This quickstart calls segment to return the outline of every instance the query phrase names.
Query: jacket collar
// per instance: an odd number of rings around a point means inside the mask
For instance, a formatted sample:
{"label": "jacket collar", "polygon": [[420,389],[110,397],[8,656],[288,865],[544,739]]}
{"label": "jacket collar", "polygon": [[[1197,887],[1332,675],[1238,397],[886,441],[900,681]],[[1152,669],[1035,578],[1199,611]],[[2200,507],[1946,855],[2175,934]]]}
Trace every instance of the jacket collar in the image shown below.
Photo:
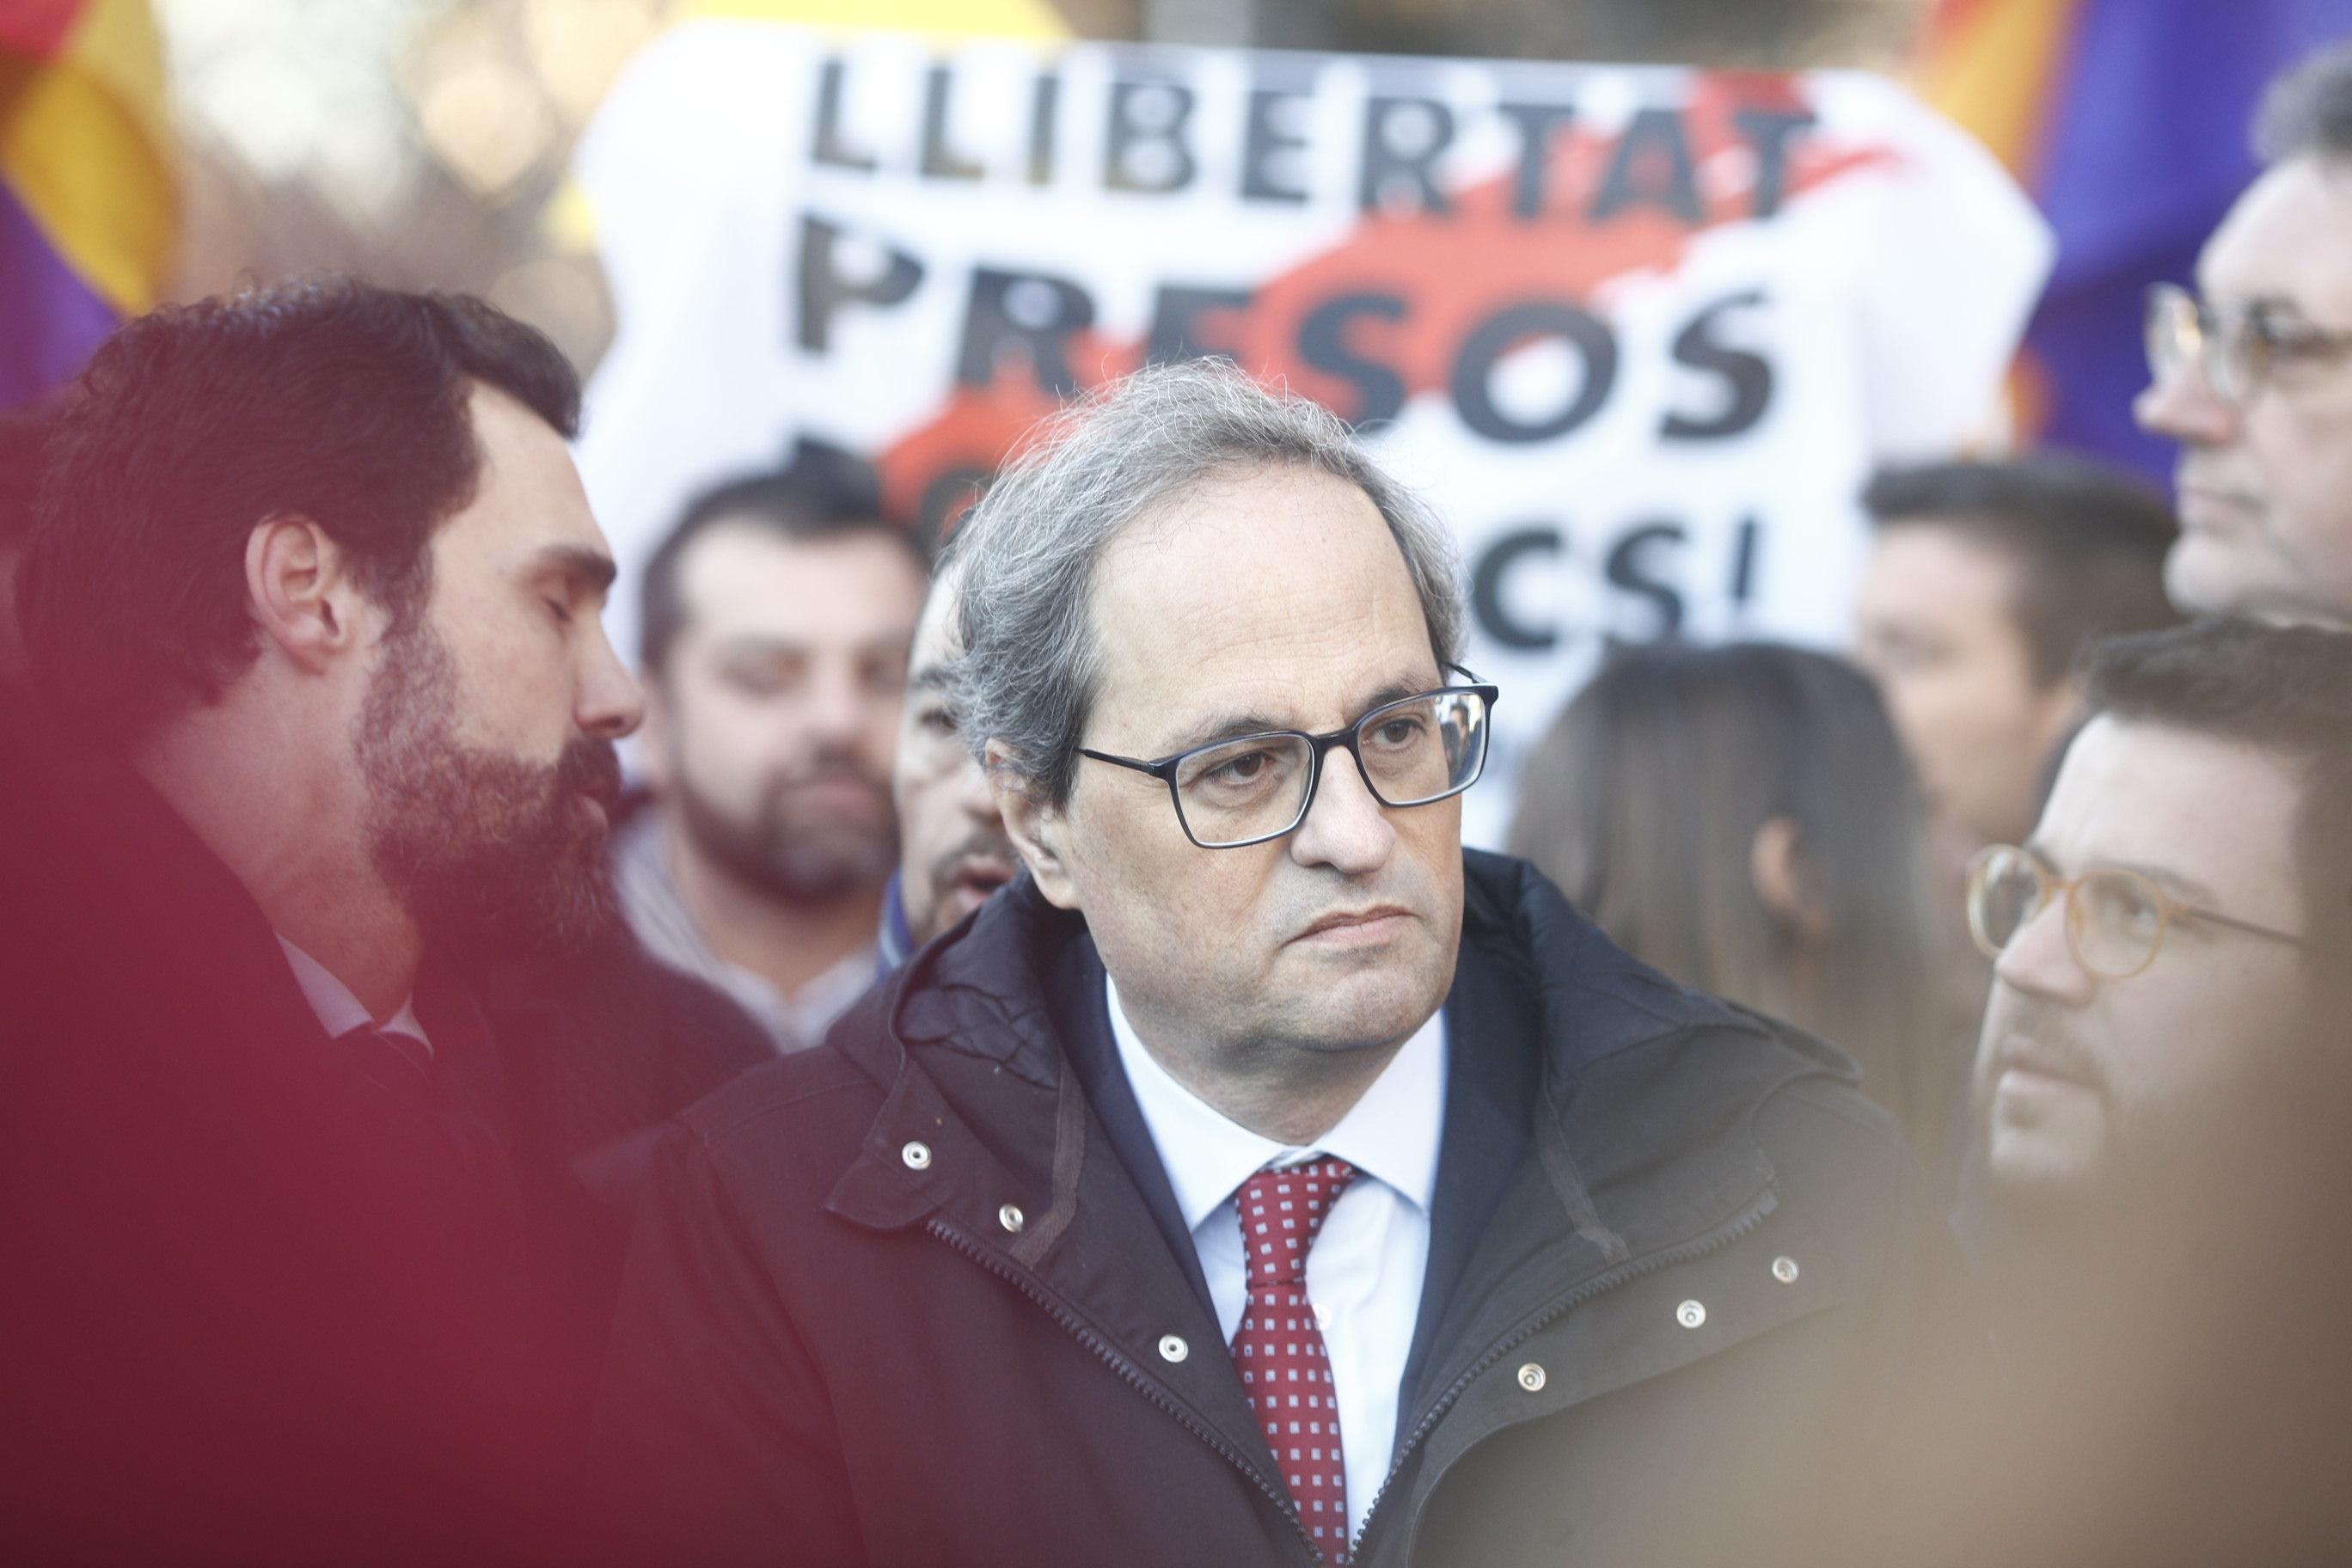
{"label": "jacket collar", "polygon": [[[1529,1313],[1627,1260],[1705,1235],[1770,1198],[1772,1171],[1748,1129],[1754,1111],[1777,1087],[1808,1074],[1853,1071],[1834,1051],[1804,1047],[1727,1005],[1675,985],[1617,951],[1530,867],[1475,851],[1467,854],[1465,928],[1453,1009],[1455,1073],[1440,1171],[1430,1274],[1405,1380],[1414,1405]],[[1101,969],[1081,919],[1050,906],[1025,877],[871,992],[831,1041],[885,1093],[858,1152],[829,1194],[830,1213],[878,1231],[926,1226],[1024,1289],[1213,1434],[1238,1464],[1279,1480],[1230,1364],[1186,1232],[1146,1136],[1139,1157],[1107,1133],[1105,1114],[1135,1113],[1116,1065],[1091,1061],[1078,1004],[1102,1008]]]}
{"label": "jacket collar", "polygon": [[[832,1039],[886,1094],[855,1161],[830,1195],[830,1211],[874,1229],[898,1229],[940,1214],[976,1231],[1028,1237],[1023,1255],[1036,1256],[1067,1226],[1068,1215],[1055,1211],[1055,1163],[1077,1159],[1077,1152],[1056,1153],[1065,1136],[1084,1137],[1084,1092],[1071,1073],[1051,1006],[1056,959],[1085,938],[1083,921],[1053,908],[1026,878],[900,967],[855,1008]],[[998,1214],[1007,1204],[1022,1211],[1022,1231],[1005,1231]]]}
{"label": "jacket collar", "polygon": [[[1751,1131],[1754,1114],[1777,1089],[1805,1076],[1856,1077],[1844,1056],[1670,981],[1617,949],[1530,866],[1475,851],[1468,856],[1464,941],[1455,990],[1457,1060],[1433,1244],[1430,1275],[1406,1376],[1407,1407],[1417,1407],[1531,1312],[1627,1263],[1669,1251],[1775,1205],[1775,1172]],[[1510,1044],[1533,1036],[1540,1060],[1514,1060]]]}
{"label": "jacket collar", "polygon": [[831,1039],[886,1091],[859,1152],[831,1192],[830,1212],[884,1231],[924,1225],[1020,1286],[1205,1433],[1274,1496],[1282,1483],[1229,1362],[1198,1259],[1111,1043],[1101,966],[1081,921],[1051,908],[1024,879],[913,960],[870,996]]}
{"label": "jacket collar", "polygon": [[[1464,953],[1454,1006],[1465,1004],[1463,988],[1517,984],[1533,995],[1540,1056],[1529,1134],[1559,1227],[1590,1249],[1599,1268],[1704,1231],[1751,1204],[1771,1185],[1772,1170],[1748,1130],[1754,1110],[1780,1086],[1804,1075],[1855,1076],[1843,1055],[1769,1028],[1738,1009],[1675,984],[1618,951],[1529,866],[1499,856],[1466,851]],[[917,955],[861,1005],[858,1026],[836,1032],[836,1042],[886,1092],[858,1158],[833,1192],[832,1211],[871,1228],[898,1228],[932,1217],[988,1237],[1012,1260],[1034,1268],[1069,1229],[1090,1117],[1056,1018],[1052,986],[1068,984],[1074,949],[1098,971],[1081,918],[1052,907],[1026,877]],[[1456,1054],[1509,1048],[1502,1042],[1463,1039]],[[999,1223],[1006,1204],[1022,1210],[1017,1233]],[[908,1159],[908,1143],[924,1144],[919,1165]]]}

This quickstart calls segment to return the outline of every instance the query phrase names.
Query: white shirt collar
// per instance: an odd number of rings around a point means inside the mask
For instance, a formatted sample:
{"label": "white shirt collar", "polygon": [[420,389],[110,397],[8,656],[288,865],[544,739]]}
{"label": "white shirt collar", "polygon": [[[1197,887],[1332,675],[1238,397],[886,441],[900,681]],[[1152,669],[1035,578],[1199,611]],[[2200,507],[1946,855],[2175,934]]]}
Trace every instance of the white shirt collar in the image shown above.
{"label": "white shirt collar", "polygon": [[404,1034],[417,1041],[430,1053],[433,1046],[415,1017],[413,996],[405,1001],[392,1019],[380,1026],[343,983],[311,956],[280,935],[278,939],[308,1004],[331,1039],[358,1028],[381,1028],[383,1032]]}
{"label": "white shirt collar", "polygon": [[1442,1007],[1413,1034],[1344,1118],[1313,1146],[1287,1147],[1244,1128],[1204,1102],[1168,1073],[1139,1039],[1125,1016],[1115,983],[1105,975],[1110,1022],[1124,1068],[1189,1228],[1197,1231],[1253,1173],[1269,1164],[1288,1166],[1318,1154],[1337,1157],[1387,1185],[1427,1215],[1433,1204],[1444,1114],[1446,1046]]}

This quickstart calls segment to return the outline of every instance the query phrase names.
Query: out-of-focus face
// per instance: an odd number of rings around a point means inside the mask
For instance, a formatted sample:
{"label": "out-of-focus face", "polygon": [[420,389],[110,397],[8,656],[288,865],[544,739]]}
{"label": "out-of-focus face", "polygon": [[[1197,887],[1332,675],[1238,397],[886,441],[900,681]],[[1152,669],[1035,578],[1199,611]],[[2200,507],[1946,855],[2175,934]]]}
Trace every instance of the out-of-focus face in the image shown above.
{"label": "out-of-focus face", "polygon": [[427,932],[544,946],[586,934],[604,914],[601,850],[620,782],[614,743],[635,728],[642,712],[638,690],[612,649],[599,617],[614,567],[562,437],[516,400],[479,387],[469,404],[483,461],[474,499],[433,534],[430,596],[420,616],[383,636],[353,731],[354,754],[368,793],[366,835],[373,860]]}
{"label": "out-of-focus face", "polygon": [[[2240,410],[2217,398],[2192,368],[2148,388],[2136,405],[2142,426],[2183,445],[2178,478],[2182,533],[2167,563],[2167,592],[2184,612],[2298,621],[2352,622],[2352,360],[2340,357],[2280,363]],[[2208,304],[2227,311],[2259,307],[2294,323],[2340,333],[2352,330],[2352,171],[2301,156],[2272,168],[2246,193],[2209,243],[2200,264],[2200,287]]]}
{"label": "out-of-focus face", "polygon": [[949,930],[1018,872],[1018,859],[1003,824],[983,769],[972,755],[949,707],[943,683],[946,669],[961,649],[955,628],[959,597],[954,580],[944,577],[936,583],[915,634],[892,785],[900,826],[901,899],[910,931],[918,946]]}
{"label": "out-of-focus face", "polygon": [[[1029,860],[1049,899],[1082,910],[1131,1019],[1237,1071],[1279,1070],[1269,1057],[1286,1051],[1332,1053],[1395,1045],[1434,1013],[1451,984],[1460,934],[1463,895],[1459,798],[1399,810],[1376,802],[1344,751],[1332,751],[1307,820],[1288,837],[1242,847],[1202,849],[1188,840],[1161,780],[1098,761],[1081,760],[1070,800],[1038,828],[1052,861]],[[1356,486],[1310,469],[1273,465],[1208,479],[1120,534],[1099,563],[1091,613],[1101,655],[1097,697],[1081,743],[1114,754],[1151,760],[1225,737],[1276,729],[1322,732],[1348,725],[1384,701],[1444,686],[1418,597],[1400,551],[1374,506]]]}
{"label": "out-of-focus face", "polygon": [[1958,530],[1924,518],[1881,528],[1857,598],[1855,657],[1880,684],[1932,814],[1955,826],[1968,847],[2020,840],[2031,830],[2047,772],[2075,710],[2075,693],[2068,681],[2044,686],[2036,680],[2029,645],[2013,610],[2018,564],[2005,551]]}
{"label": "out-of-focus face", "polygon": [[753,523],[719,523],[698,536],[679,563],[685,623],[652,689],[645,761],[649,781],[699,853],[743,882],[791,903],[820,903],[879,886],[896,862],[898,837],[889,793],[908,650],[926,580],[912,552],[900,542],[871,530],[810,542],[783,538]]}
{"label": "out-of-focus face", "polygon": [[[2287,1121],[2287,1108],[2316,1091],[2311,1067],[2315,987],[2307,952],[2290,944],[2194,919],[2175,920],[2149,967],[2126,980],[2088,973],[2069,949],[2063,898],[2020,930],[1998,961],[1976,1064],[1985,1120],[1984,1171],[1999,1190],[2024,1199],[2075,1198],[2169,1180],[2204,1150],[2256,1150]],[[2290,934],[2307,931],[2293,837],[2301,785],[2275,754],[2193,732],[2100,718],[2086,727],[2070,748],[2032,847],[2063,878],[2103,865],[2136,868],[2184,901]]]}

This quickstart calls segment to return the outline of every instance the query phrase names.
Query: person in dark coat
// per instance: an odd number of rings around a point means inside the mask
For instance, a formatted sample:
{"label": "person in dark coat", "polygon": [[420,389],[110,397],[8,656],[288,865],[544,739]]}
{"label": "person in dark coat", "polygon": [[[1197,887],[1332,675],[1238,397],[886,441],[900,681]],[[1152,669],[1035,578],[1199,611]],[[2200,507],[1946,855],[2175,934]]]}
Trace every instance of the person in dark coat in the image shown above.
{"label": "person in dark coat", "polygon": [[21,585],[31,685],[0,711],[0,1539],[11,1562],[224,1563],[499,1563],[569,1559],[568,1518],[625,1222],[591,1193],[628,1191],[632,1135],[767,1055],[755,1027],[725,1002],[646,960],[604,911],[601,823],[638,700],[595,622],[610,565],[562,447],[578,411],[574,375],[543,337],[474,300],[321,281],[163,311],[129,325],[99,353],[50,442],[50,469]]}
{"label": "person in dark coat", "polygon": [[688,1563],[1739,1563],[1833,1561],[1878,1482],[1853,1456],[1898,1385],[1918,1247],[1902,1142],[1834,1048],[1671,983],[1620,953],[1528,866],[1462,849],[1458,797],[1482,770],[1494,690],[1455,665],[1462,619],[1443,528],[1312,404],[1263,392],[1229,364],[1150,369],[1074,409],[1013,463],[959,531],[964,647],[951,684],[963,731],[988,765],[1026,874],[916,957],[835,1027],[826,1048],[750,1075],[690,1111],[659,1152],[625,1276],[597,1426],[631,1561]]}

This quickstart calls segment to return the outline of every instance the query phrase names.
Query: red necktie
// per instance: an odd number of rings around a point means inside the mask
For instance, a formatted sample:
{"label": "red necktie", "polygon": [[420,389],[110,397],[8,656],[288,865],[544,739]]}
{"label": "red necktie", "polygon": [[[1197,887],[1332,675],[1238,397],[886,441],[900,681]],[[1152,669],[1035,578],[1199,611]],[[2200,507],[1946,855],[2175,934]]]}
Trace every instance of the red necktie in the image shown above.
{"label": "red necktie", "polygon": [[1349,1524],[1338,1406],[1324,1340],[1305,1289],[1308,1251],[1326,1217],[1356,1171],[1344,1161],[1328,1158],[1286,1169],[1260,1171],[1244,1182],[1236,1199],[1248,1267],[1248,1300],[1231,1350],[1244,1386],[1304,1525],[1331,1568],[1342,1568],[1348,1560]]}

